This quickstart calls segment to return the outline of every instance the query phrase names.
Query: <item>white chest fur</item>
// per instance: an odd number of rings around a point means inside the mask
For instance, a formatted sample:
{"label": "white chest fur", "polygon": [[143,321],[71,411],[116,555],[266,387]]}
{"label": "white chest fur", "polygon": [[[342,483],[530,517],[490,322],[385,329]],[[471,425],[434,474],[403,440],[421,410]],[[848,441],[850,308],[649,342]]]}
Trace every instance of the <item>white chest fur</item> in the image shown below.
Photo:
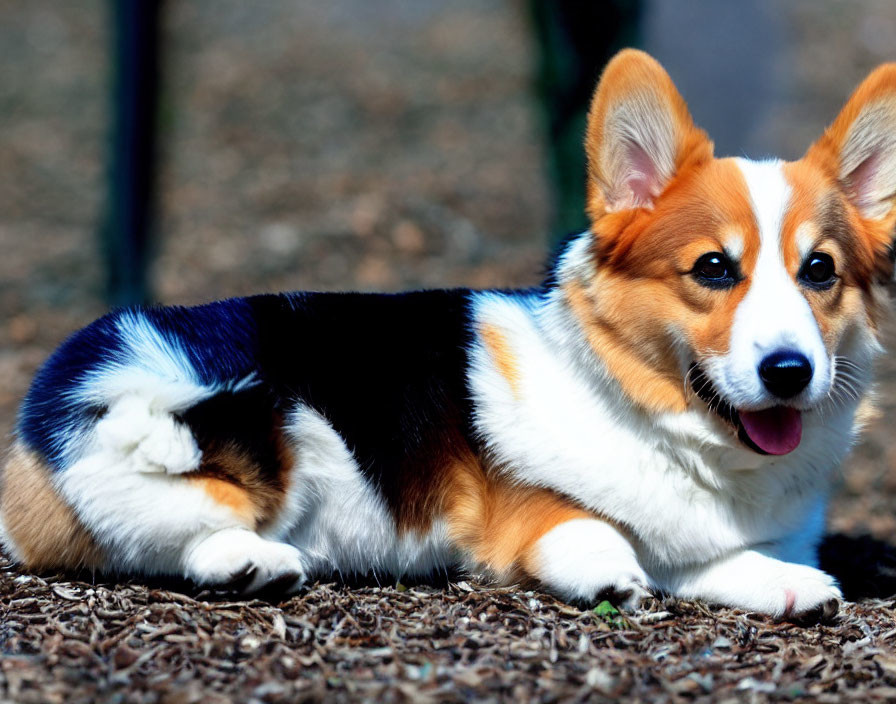
{"label": "white chest fur", "polygon": [[476,427],[499,466],[519,481],[550,488],[574,498],[593,511],[626,527],[633,535],[642,565],[662,571],[679,566],[704,563],[744,547],[791,541],[822,515],[832,473],[851,443],[851,410],[807,422],[802,446],[786,458],[764,458],[745,449],[719,424],[701,409],[664,416],[650,416],[626,401],[615,383],[602,370],[557,302],[487,293],[476,300],[476,321],[502,331],[519,371],[519,381],[512,388],[484,345],[475,345],[470,382],[476,409]]}

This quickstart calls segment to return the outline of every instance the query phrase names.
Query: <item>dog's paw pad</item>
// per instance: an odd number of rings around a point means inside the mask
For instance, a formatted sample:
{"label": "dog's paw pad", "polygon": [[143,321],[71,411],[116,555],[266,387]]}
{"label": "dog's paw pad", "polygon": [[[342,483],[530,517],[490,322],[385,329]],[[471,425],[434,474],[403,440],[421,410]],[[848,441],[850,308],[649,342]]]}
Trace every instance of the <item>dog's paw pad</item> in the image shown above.
{"label": "dog's paw pad", "polygon": [[292,594],[299,590],[305,583],[305,576],[303,572],[299,571],[290,571],[288,570],[273,578],[268,582],[262,585],[257,591],[269,594]]}
{"label": "dog's paw pad", "polygon": [[245,564],[240,569],[224,578],[221,583],[213,585],[218,589],[231,592],[241,593],[254,581],[256,574],[256,566],[247,560]]}

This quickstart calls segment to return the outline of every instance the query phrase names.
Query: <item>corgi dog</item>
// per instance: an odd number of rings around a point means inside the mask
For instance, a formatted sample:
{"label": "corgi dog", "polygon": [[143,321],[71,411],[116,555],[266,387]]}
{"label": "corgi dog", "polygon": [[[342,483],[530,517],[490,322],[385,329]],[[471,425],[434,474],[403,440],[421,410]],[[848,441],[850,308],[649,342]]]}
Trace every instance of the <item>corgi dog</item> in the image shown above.
{"label": "corgi dog", "polygon": [[816,551],[836,473],[867,415],[868,390],[893,268],[896,179],[896,63],[879,67],[860,85],[831,126],[798,162],[717,157],[663,68],[642,51],[624,50],[606,66],[592,101],[586,133],[589,230],[563,243],[542,285],[528,290],[435,290],[396,294],[290,293],[227,300],[194,307],[139,307],[113,311],[67,339],[38,372],[20,410],[16,439],[3,473],[1,546],[26,570],[90,568],[128,575],[178,575],[210,587],[294,591],[311,578],[348,573],[423,576],[448,568],[472,571],[504,583],[532,583],[574,603],[609,598],[630,609],[655,592],[783,617],[835,613],[841,596],[834,579],[817,568]]}

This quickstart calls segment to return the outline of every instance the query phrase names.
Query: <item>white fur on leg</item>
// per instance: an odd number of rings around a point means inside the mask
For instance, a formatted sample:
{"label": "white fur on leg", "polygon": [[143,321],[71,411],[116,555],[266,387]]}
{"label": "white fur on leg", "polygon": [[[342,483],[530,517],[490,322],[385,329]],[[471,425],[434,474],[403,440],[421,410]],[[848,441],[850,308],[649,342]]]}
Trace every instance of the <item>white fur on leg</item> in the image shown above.
{"label": "white fur on leg", "polygon": [[716,562],[677,574],[670,578],[664,588],[677,596],[690,599],[697,598],[731,607],[767,614],[777,618],[798,616],[818,610],[833,614],[842,595],[831,576],[813,567],[782,561],[753,550],[747,550]]}
{"label": "white fur on leg", "polygon": [[136,395],[127,395],[111,404],[105,416],[97,423],[96,432],[99,444],[126,457],[131,470],[141,472],[162,472],[170,474],[181,474],[198,469],[201,459],[201,453],[189,428],[178,421],[166,410],[153,408],[151,399]]}
{"label": "white fur on leg", "polygon": [[189,430],[149,396],[130,394],[119,397],[100,420],[78,459],[53,477],[54,484],[107,554],[110,568],[142,574],[184,574],[184,550],[198,538],[226,528],[243,527],[244,519],[213,498],[198,485],[183,478],[182,474],[198,467],[201,455]]}
{"label": "white fur on leg", "polygon": [[122,457],[119,453],[96,449],[54,477],[54,483],[66,502],[70,504],[86,527],[107,552],[110,569],[139,574],[183,574],[183,549],[199,536],[225,528],[242,526],[243,522],[230,508],[216,501],[198,485],[180,476],[157,472],[151,473],[136,471],[131,456]]}
{"label": "white fur on leg", "polygon": [[300,552],[293,546],[264,539],[254,532],[246,529],[232,528],[218,531],[198,540],[185,551],[185,575],[199,584],[208,585],[227,585],[242,576],[251,575],[251,579],[244,589],[244,593],[254,593],[274,583],[282,584],[287,592],[297,591],[305,582],[305,570]]}
{"label": "white fur on leg", "polygon": [[612,593],[612,597],[619,601],[615,606],[631,610],[638,607],[649,594],[647,588],[648,578],[638,563],[634,550],[625,537],[609,524],[595,519],[574,519],[558,525],[540,538],[536,545],[537,578],[550,589],[566,600],[593,601],[600,593]]}

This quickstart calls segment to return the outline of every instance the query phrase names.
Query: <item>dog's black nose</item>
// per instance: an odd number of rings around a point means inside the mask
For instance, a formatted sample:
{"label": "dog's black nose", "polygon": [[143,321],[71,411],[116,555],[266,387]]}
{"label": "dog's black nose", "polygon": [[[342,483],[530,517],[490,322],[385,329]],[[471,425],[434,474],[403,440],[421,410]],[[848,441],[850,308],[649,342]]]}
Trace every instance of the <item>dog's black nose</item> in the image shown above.
{"label": "dog's black nose", "polygon": [[808,359],[801,353],[787,350],[772,353],[763,359],[759,367],[759,374],[766,388],[777,397],[786,399],[794,396],[801,392],[811,381],[813,374],[813,369]]}

